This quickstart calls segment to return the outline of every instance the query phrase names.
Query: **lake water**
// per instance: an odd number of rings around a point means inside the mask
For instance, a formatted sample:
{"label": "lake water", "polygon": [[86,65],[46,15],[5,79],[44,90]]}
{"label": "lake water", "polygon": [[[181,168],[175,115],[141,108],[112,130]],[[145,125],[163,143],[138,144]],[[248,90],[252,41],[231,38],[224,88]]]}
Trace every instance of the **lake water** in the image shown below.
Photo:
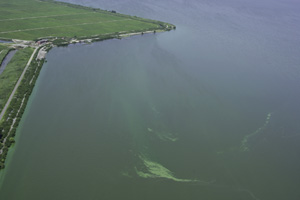
{"label": "lake water", "polygon": [[66,48],[53,48],[47,56],[48,62],[44,65],[17,133],[17,143],[10,152],[6,168],[0,175],[0,199],[7,200],[51,200],[55,199],[72,200],[124,199],[128,200],[153,199],[165,200],[169,199],[256,200],[298,200],[300,196],[299,186],[300,182],[300,91],[300,5],[298,1],[288,0],[256,0],[252,1],[236,0],[138,0],[69,0],[71,2],[169,22],[177,25],[177,30],[165,33],[136,36],[119,40],[110,40],[89,45],[72,45]]}

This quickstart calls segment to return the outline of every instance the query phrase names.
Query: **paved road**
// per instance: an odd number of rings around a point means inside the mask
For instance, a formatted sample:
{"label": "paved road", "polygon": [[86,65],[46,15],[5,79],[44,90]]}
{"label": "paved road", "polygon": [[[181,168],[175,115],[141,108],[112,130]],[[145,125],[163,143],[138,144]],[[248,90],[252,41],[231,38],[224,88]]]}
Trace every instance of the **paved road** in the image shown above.
{"label": "paved road", "polygon": [[25,74],[25,73],[27,70],[36,52],[38,48],[36,48],[32,54],[29,60],[20,77],[11,94],[2,111],[0,115],[0,121],[1,121],[8,107],[16,92]]}

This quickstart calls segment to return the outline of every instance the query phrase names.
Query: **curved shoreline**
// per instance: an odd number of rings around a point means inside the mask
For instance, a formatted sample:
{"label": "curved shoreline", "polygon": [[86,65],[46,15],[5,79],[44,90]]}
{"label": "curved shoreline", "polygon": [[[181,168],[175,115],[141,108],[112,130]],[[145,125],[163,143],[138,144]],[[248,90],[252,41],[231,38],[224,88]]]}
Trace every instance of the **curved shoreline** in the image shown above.
{"label": "curved shoreline", "polygon": [[[128,30],[129,28],[121,30],[119,29],[111,29],[105,33],[94,35],[87,31],[79,37],[73,35],[68,37],[64,34],[66,36],[44,36],[40,37],[32,33],[29,40],[20,40],[26,38],[25,36],[18,39],[12,39],[18,37],[12,33],[31,31],[34,30],[41,30],[53,28],[60,28],[86,25],[92,26],[93,24],[106,23],[101,21],[96,22],[88,21],[83,23],[60,25],[58,22],[57,26],[45,27],[37,27],[33,28],[24,26],[23,28],[16,30],[2,30],[0,33],[8,33],[7,38],[0,37],[0,40],[6,41],[10,41],[8,46],[12,49],[26,48],[30,47],[35,49],[27,63],[21,75],[17,80],[17,82],[11,91],[3,109],[0,114],[0,169],[4,169],[5,165],[6,156],[10,146],[15,142],[14,138],[17,127],[27,104],[28,99],[31,93],[37,78],[45,60],[45,56],[50,49],[56,46],[68,46],[69,44],[84,43],[89,43],[111,39],[119,39],[136,35],[168,31],[176,29],[176,26],[171,24],[155,20],[147,19],[118,13],[115,11],[111,11],[63,2],[52,0],[42,0],[38,2],[48,3],[48,5],[60,5],[60,7],[68,7],[78,11],[86,11],[78,14],[95,13],[101,13],[112,17],[120,18],[120,20],[115,20],[107,21],[105,22],[124,21],[137,21],[137,25],[141,22],[151,24],[151,26],[133,26],[129,29],[137,29],[135,30]],[[37,19],[42,18],[47,19],[47,17],[76,15],[79,13],[72,13],[74,14],[47,15],[39,17],[38,16],[4,19],[0,21],[8,21]],[[53,35],[57,35],[54,32]]]}
{"label": "curved shoreline", "polygon": [[[22,81],[25,74],[27,70],[30,65],[35,54],[36,54],[37,48],[36,48],[32,54],[28,62],[21,75],[12,92],[1,113],[0,114],[0,121],[1,121],[3,117],[7,110],[7,109],[11,102],[21,82]],[[14,124],[16,119],[13,119],[13,123],[12,124],[9,132],[5,138],[4,138],[2,143],[5,144],[5,143],[7,139],[10,135],[10,132]],[[4,145],[0,150],[0,154],[1,156],[3,152],[3,148],[6,146]],[[24,102],[24,97],[22,100],[21,108]],[[18,114],[20,110],[18,110],[17,114],[18,116]]]}
{"label": "curved shoreline", "polygon": [[[152,31],[126,32],[121,32],[114,34],[98,35],[90,38],[79,40],[75,38],[63,39],[63,42],[58,43],[54,44],[56,40],[62,40],[62,38],[47,39],[47,43],[39,44],[33,41],[26,41],[18,40],[21,44],[24,43],[29,43],[31,47],[35,49],[30,58],[11,94],[2,111],[0,115],[0,131],[4,132],[5,131],[3,127],[7,127],[5,137],[0,139],[0,170],[5,168],[5,163],[7,154],[11,145],[15,143],[14,137],[18,126],[23,114],[25,109],[32,90],[45,60],[45,56],[50,49],[56,46],[68,46],[69,44],[84,43],[89,43],[111,39],[119,39],[136,35],[140,35],[152,33],[168,31],[161,29],[156,30]],[[24,83],[21,84],[24,79],[24,77],[28,71],[28,69],[32,64],[33,59],[35,62],[39,61],[35,69],[29,82],[27,82],[27,87]],[[17,95],[23,95],[21,99],[20,97],[17,109],[12,102]],[[23,87],[22,86],[26,87],[31,92],[20,94],[18,94],[19,88]],[[11,113],[8,114],[7,111],[10,110],[10,106],[15,108],[11,108],[15,113],[15,117],[9,121]],[[6,117],[5,122],[3,119]],[[172,29],[174,29],[175,25]]]}

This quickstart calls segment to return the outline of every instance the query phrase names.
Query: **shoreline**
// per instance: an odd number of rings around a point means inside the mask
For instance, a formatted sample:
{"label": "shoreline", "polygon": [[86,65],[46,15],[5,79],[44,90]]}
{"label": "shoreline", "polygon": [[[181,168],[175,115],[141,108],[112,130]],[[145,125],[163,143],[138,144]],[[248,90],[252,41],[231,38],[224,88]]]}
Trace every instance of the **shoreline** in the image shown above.
{"label": "shoreline", "polygon": [[38,76],[40,70],[43,64],[44,60],[37,60],[37,52],[41,48],[36,48],[33,52],[24,69],[21,76],[19,77],[18,82],[10,96],[10,97],[6,104],[1,113],[2,118],[0,124],[0,130],[2,133],[0,153],[0,170],[5,168],[5,163],[7,154],[10,148],[15,141],[14,139],[16,131],[25,109],[27,105],[28,100],[34,87],[34,84]]}
{"label": "shoreline", "polygon": [[[9,43],[13,49],[24,48],[35,48],[35,49],[27,64],[14,89],[11,94],[9,99],[6,103],[5,106],[1,112],[0,119],[0,130],[2,134],[2,138],[0,140],[0,171],[5,168],[5,164],[8,152],[10,148],[15,142],[14,138],[20,121],[27,106],[27,103],[43,65],[46,60],[45,58],[48,52],[54,47],[67,46],[71,44],[90,44],[96,42],[112,39],[120,39],[133,36],[153,33],[153,34],[162,32],[171,31],[169,30],[158,29],[149,31],[127,32],[120,32],[116,34],[111,34],[99,35],[88,38],[81,39],[77,38],[53,38],[49,40],[46,38],[41,39],[37,41],[15,40],[13,38],[13,43]],[[29,68],[33,68],[30,73],[28,72]],[[44,43],[40,44],[39,41],[44,41]],[[177,28],[175,26],[170,30]],[[10,110],[12,111],[10,113],[6,112]],[[30,79],[27,77],[31,75]]]}
{"label": "shoreline", "polygon": [[[142,18],[134,16],[122,14],[115,11],[111,11],[69,3],[52,0],[41,0],[38,2],[42,2],[59,5],[63,7],[68,7],[86,11],[120,17],[124,20],[132,20],[151,24],[156,26],[139,27],[135,30],[129,30],[114,32],[113,31],[106,33],[94,35],[90,35],[86,32],[87,35],[78,37],[76,36],[44,36],[37,38],[32,35],[29,40],[25,40],[26,37],[22,38],[15,38],[7,36],[11,38],[0,37],[0,44],[5,44],[10,50],[19,49],[31,48],[35,49],[24,68],[23,73],[19,76],[13,89],[7,93],[9,97],[6,101],[0,115],[0,170],[5,168],[6,157],[10,147],[15,143],[14,137],[30,96],[45,60],[47,53],[54,47],[67,46],[71,44],[89,44],[100,41],[112,39],[120,39],[136,35],[140,35],[170,31],[176,29],[176,26],[168,23],[155,20]],[[31,30],[39,30],[49,28],[48,26],[28,29],[7,31],[12,33]],[[78,25],[89,25],[95,24],[92,22],[88,22]],[[62,25],[57,26],[61,27]]]}

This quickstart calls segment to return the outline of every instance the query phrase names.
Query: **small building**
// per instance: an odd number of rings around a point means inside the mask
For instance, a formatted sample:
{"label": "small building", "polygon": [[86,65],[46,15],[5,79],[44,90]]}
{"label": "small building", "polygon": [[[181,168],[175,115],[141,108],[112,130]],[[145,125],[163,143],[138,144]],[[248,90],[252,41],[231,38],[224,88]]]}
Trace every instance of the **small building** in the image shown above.
{"label": "small building", "polygon": [[45,43],[49,41],[47,39],[43,39],[38,41],[37,40],[37,44],[40,44],[38,45]]}

